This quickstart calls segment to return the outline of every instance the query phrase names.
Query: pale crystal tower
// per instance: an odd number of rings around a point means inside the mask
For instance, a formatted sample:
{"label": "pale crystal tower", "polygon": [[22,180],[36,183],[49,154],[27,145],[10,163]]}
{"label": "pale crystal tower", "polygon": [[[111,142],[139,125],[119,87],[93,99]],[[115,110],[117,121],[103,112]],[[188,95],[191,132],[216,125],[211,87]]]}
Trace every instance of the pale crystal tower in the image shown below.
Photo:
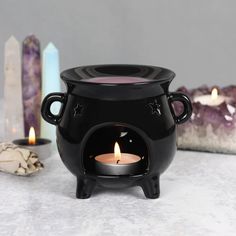
{"label": "pale crystal tower", "polygon": [[24,122],[25,136],[28,136],[30,127],[33,126],[36,132],[36,136],[40,136],[40,125],[41,115],[40,111],[41,107],[41,68],[40,47],[40,43],[38,39],[34,35],[30,35],[23,41],[22,58],[23,56],[22,69],[22,78],[23,94],[24,116]]}
{"label": "pale crystal tower", "polygon": [[12,141],[13,139],[20,138],[24,137],[24,133],[23,110],[22,96],[21,73],[21,60],[20,45],[18,41],[12,36],[5,42],[5,52],[4,71],[4,75],[5,79],[4,84],[4,108],[5,136],[4,138],[8,141]]}
{"label": "pale crystal tower", "polygon": [[[54,45],[54,44],[50,42],[44,50],[43,53],[43,67],[42,94],[42,98],[43,98],[48,94],[54,92],[60,92],[61,90],[60,84],[59,65],[59,55],[58,50]],[[41,120],[41,136],[45,138],[51,139],[55,145],[56,130],[55,126],[51,125],[42,119]],[[57,114],[60,108],[60,104],[53,104],[51,110],[54,114]]]}

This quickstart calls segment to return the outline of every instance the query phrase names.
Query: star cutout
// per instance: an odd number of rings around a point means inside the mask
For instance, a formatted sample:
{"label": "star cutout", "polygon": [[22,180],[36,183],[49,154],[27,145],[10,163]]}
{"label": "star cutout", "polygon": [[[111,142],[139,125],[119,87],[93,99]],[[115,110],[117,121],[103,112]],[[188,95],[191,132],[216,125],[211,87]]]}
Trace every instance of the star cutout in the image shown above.
{"label": "star cutout", "polygon": [[74,117],[79,116],[81,116],[83,111],[83,106],[81,104],[77,104],[74,108]]}
{"label": "star cutout", "polygon": [[148,104],[152,110],[152,114],[154,115],[155,114],[159,116],[161,115],[160,106],[157,102],[157,100],[153,100],[155,101],[152,103],[150,103]]}

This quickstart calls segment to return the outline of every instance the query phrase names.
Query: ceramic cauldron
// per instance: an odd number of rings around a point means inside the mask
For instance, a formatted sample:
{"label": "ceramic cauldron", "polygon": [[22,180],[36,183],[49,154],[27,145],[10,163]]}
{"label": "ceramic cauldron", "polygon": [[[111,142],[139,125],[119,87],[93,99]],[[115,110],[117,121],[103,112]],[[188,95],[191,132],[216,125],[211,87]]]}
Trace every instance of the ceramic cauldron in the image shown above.
{"label": "ceramic cauldron", "polygon": [[[66,70],[60,74],[67,87],[67,93],[50,93],[44,99],[42,105],[42,116],[48,122],[57,126],[57,144],[60,156],[65,165],[77,178],[77,186],[76,197],[81,198],[89,198],[96,185],[111,188],[119,188],[137,185],[141,186],[147,198],[159,198],[159,175],[164,172],[173,159],[176,148],[176,125],[185,122],[191,115],[192,107],[189,99],[186,95],[179,93],[169,93],[168,88],[175,75],[172,71],[159,67],[139,65],[96,65],[94,66],[84,66]],[[183,103],[183,113],[176,115],[172,107],[174,100]],[[50,109],[53,102],[61,102],[61,109],[59,114],[53,114]],[[114,153],[114,147],[119,144],[120,159],[116,160],[118,154]]]}

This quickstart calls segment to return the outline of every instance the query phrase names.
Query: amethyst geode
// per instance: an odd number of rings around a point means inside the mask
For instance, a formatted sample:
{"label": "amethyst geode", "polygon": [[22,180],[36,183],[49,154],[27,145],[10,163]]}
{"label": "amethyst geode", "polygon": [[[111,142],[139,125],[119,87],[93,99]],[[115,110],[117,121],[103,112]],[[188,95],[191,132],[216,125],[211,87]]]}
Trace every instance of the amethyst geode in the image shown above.
{"label": "amethyst geode", "polygon": [[[194,102],[194,99],[196,96],[207,95],[211,94],[212,87],[203,86],[199,88],[189,90],[183,86],[176,90],[185,94],[191,99],[193,110],[191,118],[187,122],[182,125],[178,127],[177,132],[178,136],[177,141],[178,148],[182,149],[186,149],[204,151],[227,153],[236,153],[236,86],[231,85],[223,88],[218,88],[219,94],[220,95],[231,98],[217,106],[213,106],[203,105],[198,102]],[[182,108],[182,104],[176,103],[175,102],[174,106],[176,113],[181,113]]]}

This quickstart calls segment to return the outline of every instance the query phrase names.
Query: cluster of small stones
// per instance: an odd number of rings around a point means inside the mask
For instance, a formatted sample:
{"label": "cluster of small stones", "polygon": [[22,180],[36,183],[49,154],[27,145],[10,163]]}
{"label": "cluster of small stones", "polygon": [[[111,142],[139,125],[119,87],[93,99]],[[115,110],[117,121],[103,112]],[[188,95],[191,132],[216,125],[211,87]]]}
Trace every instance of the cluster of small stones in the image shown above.
{"label": "cluster of small stones", "polygon": [[13,174],[18,175],[26,176],[39,171],[39,170],[43,168],[43,164],[39,161],[38,156],[30,150],[19,147],[18,146],[11,143],[1,143],[0,146],[0,171],[1,171]]}
{"label": "cluster of small stones", "polygon": [[[230,98],[230,101],[224,102],[218,106],[213,106],[203,105],[198,102],[194,102],[194,97],[204,95],[211,94],[212,88],[205,86],[195,89],[189,90],[183,86],[176,91],[186,94],[191,100],[193,108],[193,112],[191,118],[187,122],[182,125],[178,126],[177,131],[177,142],[178,148],[182,149],[186,149],[204,151],[214,152],[229,153],[236,153],[236,86],[229,86],[222,88],[218,88],[219,94],[220,95]],[[174,106],[176,113],[179,114],[183,111],[183,106],[179,103],[175,103]]]}

